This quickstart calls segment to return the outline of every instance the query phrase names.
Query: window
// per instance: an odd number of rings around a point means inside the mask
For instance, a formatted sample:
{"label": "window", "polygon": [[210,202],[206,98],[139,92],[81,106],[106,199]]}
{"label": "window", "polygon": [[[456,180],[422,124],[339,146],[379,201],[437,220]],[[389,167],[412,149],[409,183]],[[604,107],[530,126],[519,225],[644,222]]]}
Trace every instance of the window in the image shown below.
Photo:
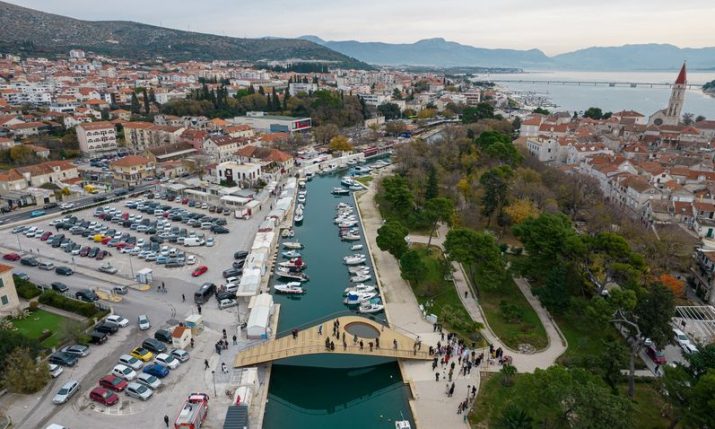
{"label": "window", "polygon": [[9,302],[8,298],[6,297],[8,296],[3,296],[0,299],[0,303],[1,301],[2,305],[7,305]]}
{"label": "window", "polygon": [[4,286],[4,281],[1,277],[0,279],[0,288],[3,288]]}

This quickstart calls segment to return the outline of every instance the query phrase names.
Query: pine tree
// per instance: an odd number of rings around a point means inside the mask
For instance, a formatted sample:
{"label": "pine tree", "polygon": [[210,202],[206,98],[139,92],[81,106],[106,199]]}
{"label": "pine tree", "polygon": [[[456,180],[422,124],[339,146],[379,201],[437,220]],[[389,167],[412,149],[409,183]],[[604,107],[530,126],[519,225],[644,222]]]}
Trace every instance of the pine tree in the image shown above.
{"label": "pine tree", "polygon": [[288,106],[287,103],[289,96],[290,98],[289,88],[285,88],[284,92],[283,105],[283,110],[286,111],[288,110]]}
{"label": "pine tree", "polygon": [[255,89],[252,84],[251,84],[248,89],[249,94],[255,94]]}
{"label": "pine tree", "polygon": [[430,167],[428,174],[428,180],[425,192],[425,199],[430,200],[437,197],[439,193],[437,175],[436,169],[434,167]]}
{"label": "pine tree", "polygon": [[150,108],[150,102],[148,94],[146,88],[143,88],[142,94],[143,94],[144,113],[147,114],[149,114]]}
{"label": "pine tree", "polygon": [[271,106],[273,111],[279,111],[281,110],[281,106],[280,101],[278,97],[277,92],[275,87],[273,87],[272,92],[272,102]]}
{"label": "pine tree", "polygon": [[156,98],[155,93],[153,88],[152,87],[149,91],[149,98],[150,102],[155,103],[156,103]]}
{"label": "pine tree", "polygon": [[265,91],[263,87],[264,86],[259,86],[258,93],[261,95],[265,95]]}
{"label": "pine tree", "polygon": [[130,110],[133,114],[139,114],[140,112],[140,104],[138,99],[136,93],[132,93],[131,101]]}

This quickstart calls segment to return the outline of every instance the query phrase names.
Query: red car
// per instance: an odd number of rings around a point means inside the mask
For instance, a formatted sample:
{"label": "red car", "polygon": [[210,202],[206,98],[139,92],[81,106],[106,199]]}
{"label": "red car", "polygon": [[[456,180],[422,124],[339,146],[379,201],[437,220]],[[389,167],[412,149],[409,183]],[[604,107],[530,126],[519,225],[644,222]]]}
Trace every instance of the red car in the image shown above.
{"label": "red car", "polygon": [[99,380],[99,386],[119,392],[124,391],[128,384],[123,378],[113,375],[106,375]]}
{"label": "red car", "polygon": [[101,242],[103,245],[107,245],[107,242],[108,244],[111,239],[112,241],[112,237],[106,237],[102,238]]}
{"label": "red car", "polygon": [[208,270],[207,266],[202,266],[204,265],[198,267],[192,272],[192,276],[194,277],[196,277],[200,276],[208,271]]}
{"label": "red car", "polygon": [[663,351],[659,351],[654,344],[646,344],[646,354],[650,357],[652,361],[658,365],[663,365],[667,363],[667,359]]}
{"label": "red car", "polygon": [[181,204],[185,205],[188,204],[189,199],[188,198],[184,198],[181,200]]}
{"label": "red car", "polygon": [[53,235],[52,232],[48,231],[44,232],[40,238],[41,241],[46,241]]}
{"label": "red car", "polygon": [[112,406],[119,402],[119,396],[103,387],[96,387],[89,393],[89,398],[94,401],[107,406]]}
{"label": "red car", "polygon": [[4,255],[3,254],[3,259],[11,261],[17,261],[21,259],[20,255],[19,255],[16,253],[9,253]]}

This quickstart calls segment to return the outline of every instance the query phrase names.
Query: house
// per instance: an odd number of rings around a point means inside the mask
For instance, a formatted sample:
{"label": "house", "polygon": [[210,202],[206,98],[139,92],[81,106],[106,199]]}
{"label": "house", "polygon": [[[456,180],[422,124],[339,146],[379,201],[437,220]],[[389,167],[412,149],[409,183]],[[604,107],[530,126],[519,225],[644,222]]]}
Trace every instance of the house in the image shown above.
{"label": "house", "polygon": [[32,121],[34,122],[29,122],[11,125],[7,127],[10,132],[15,136],[19,138],[25,138],[38,135],[43,132],[47,132],[49,130],[49,126],[42,122]]}
{"label": "house", "polygon": [[14,280],[12,273],[14,267],[0,263],[0,316],[7,316],[15,314],[20,308],[20,302],[16,290]]}
{"label": "house", "polygon": [[181,177],[185,175],[190,173],[186,165],[183,161],[179,160],[171,160],[158,163],[156,169],[157,176],[169,178],[174,178]]}
{"label": "house", "polygon": [[211,157],[215,160],[220,162],[234,159],[237,150],[246,143],[245,139],[231,137],[229,136],[210,136],[204,141],[203,148],[203,152]]}
{"label": "house", "polygon": [[118,119],[122,121],[129,122],[131,119],[131,112],[127,110],[123,109],[121,109],[111,110],[110,115],[112,119]]}
{"label": "house", "polygon": [[251,138],[255,135],[254,131],[250,126],[246,125],[237,125],[235,126],[228,126],[223,129],[224,132],[231,137],[238,138]]}
{"label": "house", "polygon": [[142,151],[148,148],[164,145],[177,143],[185,128],[165,125],[157,125],[147,122],[128,122],[123,124],[124,130],[124,134],[127,145],[137,151]]}
{"label": "house", "polygon": [[557,140],[552,138],[540,138],[529,138],[526,142],[526,146],[530,154],[541,162],[548,162],[557,160],[559,157],[560,146]]}
{"label": "house", "polygon": [[6,137],[0,137],[0,149],[6,150],[11,148],[17,145],[21,143]]}
{"label": "house", "polygon": [[76,166],[68,161],[48,161],[43,163],[22,167],[16,167],[0,174],[0,191],[4,192],[19,191],[23,191],[30,187],[40,187],[45,184],[50,183],[62,187],[68,182],[72,182],[79,177],[79,172]]}
{"label": "house", "polygon": [[155,174],[155,162],[146,157],[137,155],[130,155],[110,163],[110,167],[114,179],[128,185],[134,185],[139,184],[146,178]]}
{"label": "house", "polygon": [[191,330],[182,324],[175,327],[172,332],[172,347],[179,349],[187,349],[191,342],[192,336]]}
{"label": "house", "polygon": [[540,127],[543,121],[543,115],[534,115],[526,119],[521,122],[520,131],[520,136],[525,137],[534,137],[538,136]]}
{"label": "house", "polygon": [[240,164],[233,161],[229,161],[218,164],[215,168],[216,176],[219,183],[234,184],[238,184],[244,187],[250,187],[257,183],[262,174],[262,168],[261,164],[253,163],[242,163]]}
{"label": "house", "polygon": [[24,144],[24,147],[26,147],[32,150],[38,158],[42,158],[46,159],[49,158],[50,154],[50,149],[45,147],[35,145],[31,144]]}
{"label": "house", "polygon": [[262,163],[265,169],[279,168],[282,172],[286,172],[295,165],[295,160],[291,155],[277,149],[268,148],[251,145],[248,145],[238,150],[237,155],[240,162],[258,163]]}
{"label": "house", "polygon": [[696,294],[707,303],[715,306],[715,289],[712,287],[715,286],[715,250],[710,250],[701,248],[696,250],[695,255],[696,265],[690,268],[694,276]]}
{"label": "house", "polygon": [[97,122],[86,123],[75,126],[80,149],[83,154],[92,156],[117,150],[117,146],[116,131],[113,123],[106,121],[101,121]]}

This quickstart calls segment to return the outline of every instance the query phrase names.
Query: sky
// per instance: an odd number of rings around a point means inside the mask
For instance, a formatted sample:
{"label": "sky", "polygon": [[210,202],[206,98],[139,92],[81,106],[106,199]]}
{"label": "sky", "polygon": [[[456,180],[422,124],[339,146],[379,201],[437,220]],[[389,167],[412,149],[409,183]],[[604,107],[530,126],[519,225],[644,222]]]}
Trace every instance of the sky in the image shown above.
{"label": "sky", "polygon": [[616,46],[639,43],[669,43],[681,47],[696,47],[715,46],[715,33],[711,30],[715,17],[715,0],[429,0],[266,0],[256,1],[234,0],[4,0],[11,3],[43,11],[89,20],[129,20],[172,28],[239,37],[297,37],[310,34],[329,40],[379,41],[393,43],[410,43],[423,39],[437,37],[469,45],[487,48],[540,49],[550,56],[592,46]]}

